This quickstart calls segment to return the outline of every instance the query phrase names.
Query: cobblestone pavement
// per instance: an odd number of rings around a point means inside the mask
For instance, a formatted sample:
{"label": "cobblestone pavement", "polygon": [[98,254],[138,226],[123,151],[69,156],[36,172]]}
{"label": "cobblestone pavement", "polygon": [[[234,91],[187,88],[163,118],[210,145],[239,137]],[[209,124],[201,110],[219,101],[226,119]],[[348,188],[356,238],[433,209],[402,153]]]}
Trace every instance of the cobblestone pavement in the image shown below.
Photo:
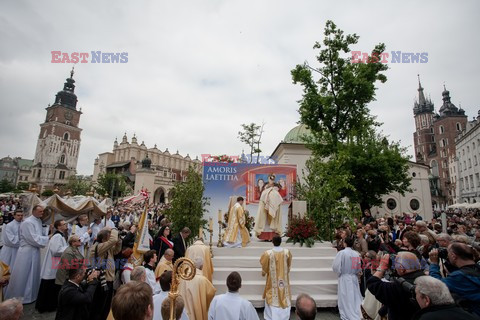
{"label": "cobblestone pavement", "polygon": [[[43,320],[55,320],[55,313],[45,313],[39,314],[35,309],[35,305],[33,302],[32,304],[24,305],[24,315],[22,319]],[[318,311],[316,319],[329,320],[335,320],[340,319],[338,312],[336,308],[321,308],[323,309],[318,309]],[[257,309],[260,319],[263,320],[263,309]],[[296,319],[294,312],[292,312],[290,319]],[[162,320],[160,319],[153,319],[156,320]]]}

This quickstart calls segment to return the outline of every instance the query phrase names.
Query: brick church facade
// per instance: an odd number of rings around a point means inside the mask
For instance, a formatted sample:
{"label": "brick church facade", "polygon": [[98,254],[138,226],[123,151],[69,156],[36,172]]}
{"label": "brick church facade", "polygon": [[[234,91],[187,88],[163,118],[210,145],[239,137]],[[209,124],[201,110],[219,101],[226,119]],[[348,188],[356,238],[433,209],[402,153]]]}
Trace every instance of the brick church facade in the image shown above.
{"label": "brick church facade", "polygon": [[416,162],[427,164],[430,168],[430,173],[429,177],[432,200],[432,206],[439,208],[443,208],[453,203],[455,188],[450,179],[449,166],[449,159],[455,156],[455,139],[465,128],[467,121],[467,117],[464,110],[455,106],[451,101],[450,92],[444,87],[442,94],[443,103],[438,113],[435,112],[433,103],[430,99],[425,97],[424,89],[419,80],[418,99],[414,104],[413,110],[416,130],[413,134],[414,138],[415,156]]}

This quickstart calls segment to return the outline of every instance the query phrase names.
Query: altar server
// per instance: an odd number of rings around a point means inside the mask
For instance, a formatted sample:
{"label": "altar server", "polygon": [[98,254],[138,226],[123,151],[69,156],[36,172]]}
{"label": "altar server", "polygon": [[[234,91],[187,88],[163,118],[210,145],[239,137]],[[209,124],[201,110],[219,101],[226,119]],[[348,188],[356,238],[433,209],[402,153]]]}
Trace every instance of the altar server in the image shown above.
{"label": "altar server", "polygon": [[63,220],[58,220],[53,224],[56,231],[49,241],[43,262],[41,272],[41,281],[38,296],[35,307],[40,313],[45,312],[51,312],[56,310],[57,306],[57,298],[61,288],[62,287],[55,284],[57,270],[61,265],[60,258],[68,245],[65,238],[65,233],[68,227],[67,223]]}
{"label": "altar server", "polygon": [[209,310],[208,317],[209,320],[258,320],[259,318],[257,313],[251,302],[243,298],[239,294],[239,290],[241,287],[241,275],[237,272],[231,272],[225,281],[228,289],[227,293],[215,296],[211,303]]}
{"label": "altar server", "polygon": [[14,215],[14,220],[4,226],[2,234],[3,242],[4,244],[2,249],[0,252],[0,260],[11,268],[13,266],[20,244],[19,232],[21,223],[23,219],[23,210],[17,210]]}
{"label": "altar server", "polygon": [[9,284],[7,288],[6,295],[7,299],[15,297],[23,297],[23,303],[26,304],[33,302],[37,299],[38,290],[40,285],[40,274],[41,268],[40,253],[40,249],[46,246],[49,240],[48,233],[48,227],[42,227],[42,220],[44,208],[39,205],[35,205],[32,210],[32,215],[23,222],[20,227],[20,245],[15,262],[11,268],[12,272]]}
{"label": "altar server", "polygon": [[351,249],[354,243],[354,239],[348,236],[345,240],[345,249],[338,252],[334,260],[332,268],[338,275],[338,306],[341,319],[348,319],[350,320],[361,319],[361,308],[362,298],[359,285],[358,275],[361,271],[361,261],[360,254],[356,251]]}

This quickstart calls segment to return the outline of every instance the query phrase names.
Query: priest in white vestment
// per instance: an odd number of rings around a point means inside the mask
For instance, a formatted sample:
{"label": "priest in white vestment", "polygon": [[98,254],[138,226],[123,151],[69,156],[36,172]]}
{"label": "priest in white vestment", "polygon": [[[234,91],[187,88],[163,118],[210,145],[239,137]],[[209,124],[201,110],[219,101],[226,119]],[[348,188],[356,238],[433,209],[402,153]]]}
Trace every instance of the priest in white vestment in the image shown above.
{"label": "priest in white vestment", "polygon": [[246,221],[245,212],[243,207],[244,197],[238,197],[236,203],[230,210],[228,218],[228,225],[225,231],[224,236],[223,243],[225,247],[232,248],[245,247],[250,241],[250,236],[248,231],[245,225]]}
{"label": "priest in white vestment", "polygon": [[[172,271],[165,271],[160,275],[159,280],[160,286],[162,291],[158,294],[154,294],[153,298],[154,312],[153,319],[162,319],[161,310],[162,302],[167,298],[171,288],[172,275]],[[180,320],[190,320],[184,307]]]}
{"label": "priest in white vestment", "polygon": [[281,206],[283,199],[279,192],[279,187],[275,183],[276,175],[272,174],[269,177],[268,183],[264,188],[260,197],[259,205],[257,214],[255,221],[254,231],[258,239],[271,241],[276,234],[280,235],[283,231],[281,212]]}
{"label": "priest in white vestment", "polygon": [[8,265],[11,269],[15,261],[16,256],[18,250],[20,246],[20,240],[19,236],[20,230],[20,226],[23,219],[23,211],[17,211],[14,215],[14,220],[4,226],[2,234],[2,238],[4,243],[2,250],[0,252],[0,261],[1,261]]}
{"label": "priest in white vestment", "polygon": [[85,213],[77,217],[77,223],[68,226],[69,230],[69,237],[72,235],[78,235],[80,239],[82,245],[78,249],[80,253],[81,253],[83,257],[88,258],[88,249],[90,241],[90,238],[92,231],[89,227],[88,217]]}
{"label": "priest in white vestment", "polygon": [[56,275],[58,268],[63,264],[59,261],[62,254],[68,246],[65,236],[68,226],[64,220],[57,220],[54,224],[56,231],[50,240],[43,260],[41,272],[41,283],[35,308],[40,312],[52,312],[56,310],[57,306],[57,299],[55,299],[60,291],[61,286],[55,284]]}
{"label": "priest in white vestment", "polygon": [[40,249],[46,246],[49,240],[48,233],[48,227],[43,227],[41,218],[43,217],[43,207],[39,205],[35,205],[32,211],[32,215],[23,222],[20,227],[20,245],[15,262],[11,268],[12,272],[9,284],[6,291],[6,298],[23,297],[23,303],[28,304],[36,301],[40,283],[41,262]]}
{"label": "priest in white vestment", "polygon": [[358,276],[361,271],[361,258],[359,253],[352,249],[354,241],[350,236],[345,239],[345,249],[338,252],[334,260],[332,268],[338,275],[338,306],[341,319],[356,320],[361,320],[361,310],[362,298],[359,285],[359,280]]}
{"label": "priest in white vestment", "polygon": [[292,257],[291,253],[288,249],[284,249],[280,247],[282,240],[280,236],[275,235],[272,240],[274,247],[273,249],[265,251],[260,258],[260,263],[262,267],[262,276],[266,276],[266,283],[263,295],[265,301],[264,320],[286,320],[290,319],[291,303],[291,295],[289,278],[289,274],[291,266]]}
{"label": "priest in white vestment", "polygon": [[208,316],[208,320],[258,320],[259,318],[257,313],[251,302],[241,297],[238,290],[241,288],[241,275],[237,272],[231,272],[225,281],[228,289],[227,293],[215,296],[210,305]]}

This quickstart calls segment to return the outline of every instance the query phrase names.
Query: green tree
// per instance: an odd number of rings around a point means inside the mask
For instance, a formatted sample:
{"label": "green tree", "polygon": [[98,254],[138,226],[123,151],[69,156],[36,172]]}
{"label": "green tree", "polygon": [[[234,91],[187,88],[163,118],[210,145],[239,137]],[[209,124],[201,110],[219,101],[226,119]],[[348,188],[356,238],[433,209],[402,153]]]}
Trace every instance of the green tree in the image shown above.
{"label": "green tree", "polygon": [[343,190],[342,195],[347,197],[352,201],[360,204],[362,211],[376,205],[380,205],[383,203],[381,197],[386,194],[393,192],[398,192],[403,195],[406,191],[410,190],[410,185],[411,179],[408,173],[408,159],[405,155],[406,149],[401,147],[398,142],[389,142],[387,138],[377,133],[372,129],[367,131],[362,135],[358,135],[341,146],[339,152],[347,160],[343,165],[343,170],[351,174],[349,182],[353,188]]}
{"label": "green tree", "polygon": [[[359,38],[356,34],[346,35],[331,21],[327,21],[324,33],[325,37],[322,44],[316,43],[313,49],[320,49],[317,59],[321,66],[317,69],[311,68],[308,64],[298,65],[292,71],[293,82],[304,87],[299,110],[301,121],[310,128],[314,137],[306,140],[308,148],[312,149],[313,159],[307,168],[314,177],[308,177],[305,185],[298,188],[302,196],[314,203],[313,208],[318,211],[321,220],[326,215],[341,213],[340,206],[329,201],[337,202],[341,199],[347,198],[352,203],[360,204],[362,210],[381,203],[381,196],[393,191],[403,192],[407,190],[410,182],[408,175],[408,159],[404,155],[404,150],[396,143],[389,143],[387,139],[376,133],[376,128],[380,125],[370,113],[367,104],[375,100],[376,81],[385,82],[387,77],[382,72],[387,70],[387,65],[381,63],[379,58],[385,48],[384,44],[377,44],[365,63],[355,63],[349,55],[351,46],[357,43]],[[318,75],[318,81],[313,78]]]}
{"label": "green tree", "polygon": [[[349,55],[351,45],[358,43],[359,36],[355,34],[345,36],[343,31],[337,28],[333,21],[327,21],[324,33],[323,45],[317,41],[313,48],[320,49],[317,59],[320,64],[318,69],[311,68],[308,64],[298,65],[291,71],[294,84],[300,84],[303,88],[303,96],[299,102],[300,106],[299,111],[302,123],[306,124],[312,131],[315,140],[309,142],[313,145],[312,151],[321,156],[329,156],[335,153],[339,142],[343,142],[353,133],[363,130],[367,126],[375,124],[369,113],[368,104],[375,99],[375,85],[376,81],[386,82],[386,77],[382,72],[388,69],[387,64],[382,64],[378,58],[385,49],[385,45],[381,43],[375,46],[367,63],[354,63]],[[320,78],[315,81],[312,71]]]}
{"label": "green tree", "polygon": [[124,196],[127,190],[127,186],[126,179],[123,175],[119,174],[111,173],[104,174],[100,174],[98,178],[97,183],[94,187],[96,193],[102,196],[107,194],[113,199]]}
{"label": "green tree", "polygon": [[65,189],[70,190],[73,196],[74,195],[86,195],[86,193],[90,190],[92,185],[90,181],[87,181],[87,180],[80,177],[74,176],[70,176],[68,179],[68,183],[66,184]]}
{"label": "green tree", "polygon": [[298,183],[296,186],[296,192],[298,199],[307,201],[307,215],[316,223],[319,233],[319,239],[332,241],[335,227],[343,223],[346,218],[351,221],[353,217],[360,215],[359,208],[343,197],[344,190],[354,190],[349,181],[351,177],[349,172],[342,169],[346,160],[345,157],[338,157],[331,161],[324,161],[317,157],[313,157],[306,162],[306,172],[303,172],[304,183]]}
{"label": "green tree", "polygon": [[29,184],[26,182],[19,182],[17,185],[17,189],[20,190],[28,190],[29,188]]}
{"label": "green tree", "polygon": [[240,141],[248,145],[250,149],[250,163],[252,163],[254,154],[257,154],[257,164],[259,161],[259,156],[261,151],[260,146],[261,142],[261,138],[263,131],[263,123],[262,126],[253,123],[247,124],[241,124],[243,130],[238,132],[238,137]]}
{"label": "green tree", "polygon": [[42,197],[49,197],[54,195],[54,192],[52,190],[48,189],[44,191],[41,194]]}
{"label": "green tree", "polygon": [[10,192],[14,190],[15,188],[15,187],[10,181],[6,179],[2,179],[0,182],[0,193]]}
{"label": "green tree", "polygon": [[200,227],[204,227],[207,222],[203,217],[206,211],[205,206],[209,204],[208,198],[203,197],[204,187],[201,175],[197,172],[195,167],[190,166],[187,173],[186,180],[181,182],[177,182],[172,189],[173,195],[170,208],[166,212],[167,216],[171,219],[172,223],[173,233],[178,233],[183,227],[189,227],[192,232],[192,235],[196,236]]}

